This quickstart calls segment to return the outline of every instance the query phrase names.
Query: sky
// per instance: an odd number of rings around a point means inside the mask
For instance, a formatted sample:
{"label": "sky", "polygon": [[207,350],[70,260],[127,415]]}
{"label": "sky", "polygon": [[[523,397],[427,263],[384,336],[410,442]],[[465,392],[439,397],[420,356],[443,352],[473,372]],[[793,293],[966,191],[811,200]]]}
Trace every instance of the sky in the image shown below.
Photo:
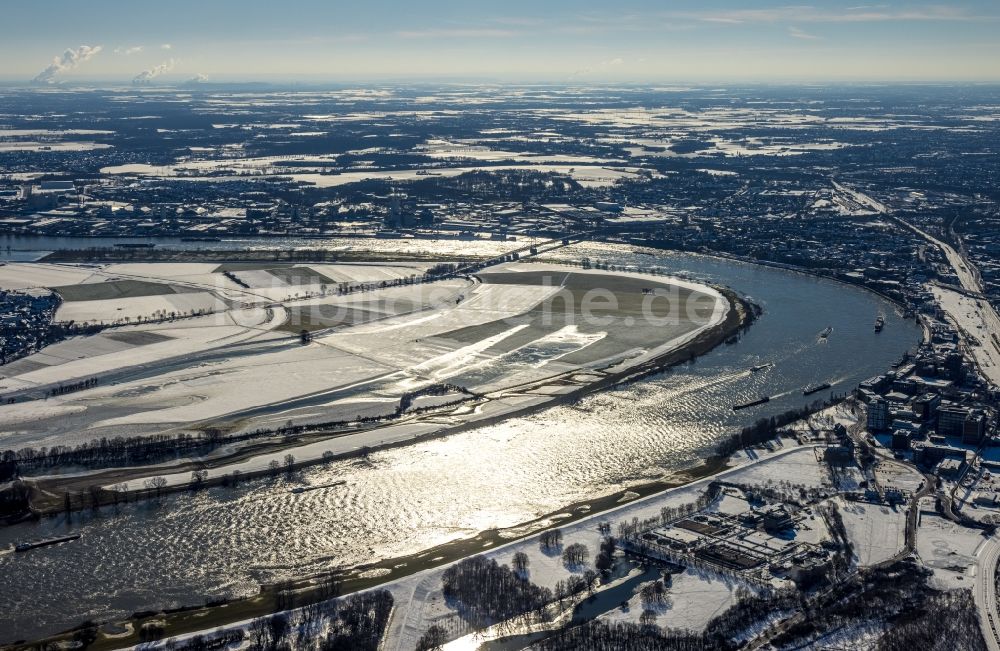
{"label": "sky", "polygon": [[40,83],[133,82],[170,84],[187,80],[340,83],[396,81],[488,81],[534,83],[622,83],[703,82],[1000,81],[1000,0],[961,0],[934,4],[905,0],[863,5],[865,0],[814,0],[808,4],[762,0],[353,0],[169,0],[165,2],[109,0],[47,0],[43,2],[4,2],[2,8],[5,26],[0,44],[0,80]]}

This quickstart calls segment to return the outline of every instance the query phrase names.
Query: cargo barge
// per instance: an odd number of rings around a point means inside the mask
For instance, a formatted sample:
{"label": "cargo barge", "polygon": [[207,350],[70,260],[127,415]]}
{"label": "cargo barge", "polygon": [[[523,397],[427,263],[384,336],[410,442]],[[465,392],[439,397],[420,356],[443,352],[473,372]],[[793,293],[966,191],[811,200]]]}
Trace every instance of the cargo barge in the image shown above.
{"label": "cargo barge", "polygon": [[764,396],[751,402],[741,404],[733,405],[732,409],[736,411],[748,408],[769,402],[771,398],[768,396]]}
{"label": "cargo barge", "polygon": [[289,491],[293,494],[301,494],[310,491],[341,486],[347,484],[346,480],[340,480],[327,484],[312,486],[304,486],[294,487]]}
{"label": "cargo barge", "polygon": [[803,391],[803,396],[808,396],[823,390],[831,388],[831,384],[826,382],[821,384],[813,386],[806,387]]}
{"label": "cargo barge", "polygon": [[31,550],[58,544],[60,543],[73,541],[81,538],[81,534],[73,534],[75,535],[70,535],[33,542],[23,542],[16,545],[14,549],[15,552],[25,552]]}

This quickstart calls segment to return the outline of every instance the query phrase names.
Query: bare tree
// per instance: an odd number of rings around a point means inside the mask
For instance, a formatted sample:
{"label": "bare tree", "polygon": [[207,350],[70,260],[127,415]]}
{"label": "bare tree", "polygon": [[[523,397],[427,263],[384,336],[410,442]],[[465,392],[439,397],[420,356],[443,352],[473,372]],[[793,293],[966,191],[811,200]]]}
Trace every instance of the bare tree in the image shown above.
{"label": "bare tree", "polygon": [[192,471],[190,483],[192,488],[195,489],[201,488],[208,477],[208,471],[204,468],[199,470]]}
{"label": "bare tree", "polygon": [[447,632],[440,626],[435,624],[428,628],[418,641],[416,646],[415,651],[440,651],[447,640]]}
{"label": "bare tree", "polygon": [[539,540],[540,542],[540,547],[545,551],[558,551],[562,544],[562,532],[558,529],[552,529],[542,533]]}
{"label": "bare tree", "polygon": [[267,617],[261,617],[251,621],[248,627],[248,632],[250,639],[250,649],[254,651],[263,651],[269,646],[270,640],[270,630]]}
{"label": "bare tree", "polygon": [[161,497],[162,490],[168,483],[165,477],[160,476],[156,476],[145,480],[144,484],[147,490],[155,490],[157,497]]}
{"label": "bare tree", "polygon": [[586,564],[589,557],[589,552],[586,546],[581,543],[573,543],[565,548],[562,556],[564,564],[571,567],[578,567]]}
{"label": "bare tree", "polygon": [[530,562],[529,558],[526,553],[519,551],[514,554],[512,561],[512,565],[513,569],[522,575],[526,574],[528,570]]}

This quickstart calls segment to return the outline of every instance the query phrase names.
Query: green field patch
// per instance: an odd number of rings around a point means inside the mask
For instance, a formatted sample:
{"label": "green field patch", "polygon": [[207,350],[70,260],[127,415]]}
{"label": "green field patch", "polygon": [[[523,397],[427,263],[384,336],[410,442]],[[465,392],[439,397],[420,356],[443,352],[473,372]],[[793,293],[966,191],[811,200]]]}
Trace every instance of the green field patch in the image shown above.
{"label": "green field patch", "polygon": [[276,329],[281,331],[297,333],[303,330],[313,331],[340,326],[351,326],[369,322],[388,315],[384,313],[365,309],[340,307],[328,305],[314,305],[289,308],[289,319]]}
{"label": "green field patch", "polygon": [[336,281],[308,267],[279,267],[265,270],[271,275],[283,282],[293,286],[302,285],[337,285]]}
{"label": "green field patch", "polygon": [[89,283],[56,287],[50,288],[66,301],[88,301],[133,298],[203,291],[198,289],[139,280],[126,279],[99,283]]}
{"label": "green field patch", "polygon": [[291,267],[294,263],[285,263],[270,261],[246,261],[244,262],[226,262],[221,264],[214,269],[214,273],[218,273],[242,271],[269,270],[284,267]]}
{"label": "green field patch", "polygon": [[105,333],[105,338],[134,346],[144,346],[171,340],[173,337],[150,331],[140,331],[135,331],[115,332]]}

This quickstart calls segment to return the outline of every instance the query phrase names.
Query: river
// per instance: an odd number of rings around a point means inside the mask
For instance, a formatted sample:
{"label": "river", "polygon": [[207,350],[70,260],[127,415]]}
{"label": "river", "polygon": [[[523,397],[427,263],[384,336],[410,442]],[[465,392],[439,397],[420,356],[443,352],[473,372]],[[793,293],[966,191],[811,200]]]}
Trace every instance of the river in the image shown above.
{"label": "river", "polygon": [[[491,528],[506,527],[699,463],[720,438],[756,420],[828,395],[801,396],[802,387],[826,381],[838,392],[849,392],[859,381],[883,372],[921,337],[917,325],[896,315],[889,303],[864,290],[799,273],[704,256],[658,252],[648,256],[620,246],[589,244],[560,249],[553,257],[575,260],[585,256],[618,264],[652,266],[732,287],[764,307],[763,316],[736,345],[722,345],[689,365],[564,406],[444,438],[306,470],[302,479],[313,485],[345,480],[346,485],[292,495],[286,479],[248,482],[236,489],[216,489],[67,518],[62,516],[0,530],[0,548],[19,541],[73,532],[84,534],[79,541],[20,554],[0,552],[0,609],[4,614],[0,642],[60,631],[83,620],[121,617],[135,611],[198,603],[209,597],[255,593],[257,583],[407,554]],[[728,405],[772,395],[768,404],[734,413]],[[886,315],[885,331],[875,335],[872,324],[879,311]],[[774,365],[753,374],[748,368],[767,362]],[[833,331],[825,342],[817,335],[828,326]]]}
{"label": "river", "polygon": [[185,241],[176,237],[105,237],[97,238],[0,234],[0,261],[35,261],[56,250],[103,248],[110,248],[120,243],[137,244],[151,244],[158,248],[176,250],[203,250],[222,251],[265,250],[269,251],[308,250],[370,251],[374,249],[386,254],[401,253],[423,253],[445,256],[476,255],[494,256],[542,240],[534,238],[520,238],[510,241],[495,241],[484,237],[475,240],[453,239],[377,239],[361,237],[322,237],[312,238],[290,237],[225,237],[215,241]]}

